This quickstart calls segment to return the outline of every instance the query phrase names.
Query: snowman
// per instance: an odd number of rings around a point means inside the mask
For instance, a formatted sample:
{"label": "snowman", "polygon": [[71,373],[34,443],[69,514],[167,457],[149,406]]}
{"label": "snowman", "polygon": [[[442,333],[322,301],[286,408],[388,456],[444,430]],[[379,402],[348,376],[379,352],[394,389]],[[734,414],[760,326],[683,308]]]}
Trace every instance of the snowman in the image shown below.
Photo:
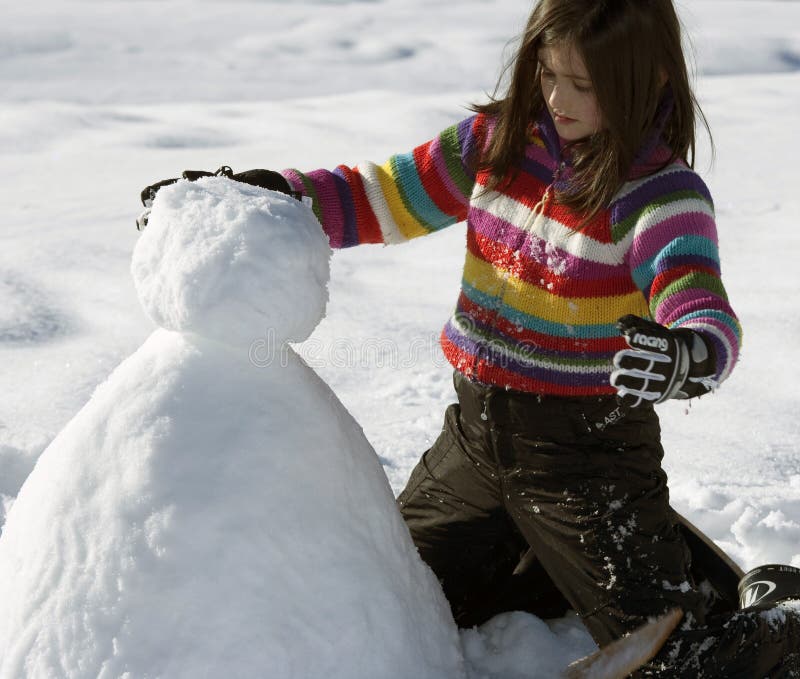
{"label": "snowman", "polygon": [[212,177],[162,188],[133,256],[132,272],[142,307],[159,328],[97,388],[91,399],[46,449],[11,507],[0,541],[0,678],[144,678],[405,679],[456,679],[465,675],[458,633],[439,585],[414,548],[377,457],[355,421],[332,392],[286,343],[305,340],[325,314],[331,248],[309,208],[292,198],[224,178]]}

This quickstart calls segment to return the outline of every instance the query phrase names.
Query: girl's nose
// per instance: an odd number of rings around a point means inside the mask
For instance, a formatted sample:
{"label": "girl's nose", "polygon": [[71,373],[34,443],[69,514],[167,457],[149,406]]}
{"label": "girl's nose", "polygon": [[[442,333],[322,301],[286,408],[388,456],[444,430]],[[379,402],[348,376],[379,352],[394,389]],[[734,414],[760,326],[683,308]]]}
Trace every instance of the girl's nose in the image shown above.
{"label": "girl's nose", "polygon": [[554,109],[559,107],[558,104],[561,103],[563,98],[560,93],[561,91],[558,86],[554,86],[551,91],[548,100],[550,107]]}

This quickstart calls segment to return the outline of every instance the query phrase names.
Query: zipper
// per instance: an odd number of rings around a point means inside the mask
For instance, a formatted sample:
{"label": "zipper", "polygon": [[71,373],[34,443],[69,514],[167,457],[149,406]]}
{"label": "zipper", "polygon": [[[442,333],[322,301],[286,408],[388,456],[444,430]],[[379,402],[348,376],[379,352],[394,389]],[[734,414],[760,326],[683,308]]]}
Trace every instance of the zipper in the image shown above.
{"label": "zipper", "polygon": [[[546,187],[542,197],[535,205],[522,226],[522,240],[519,247],[515,248],[515,254],[521,251],[532,232],[532,228],[538,216],[543,215],[545,209],[552,196],[555,184],[559,180],[567,162],[562,160],[554,171],[552,180]],[[492,313],[487,323],[487,329],[492,330],[503,302],[503,298],[507,287],[508,272],[504,272],[503,282],[496,297],[496,303],[492,309]],[[472,367],[472,374],[477,378],[478,370],[482,354],[488,359],[484,345],[478,345]],[[486,409],[489,404],[485,404],[481,417],[482,421],[488,419]]]}

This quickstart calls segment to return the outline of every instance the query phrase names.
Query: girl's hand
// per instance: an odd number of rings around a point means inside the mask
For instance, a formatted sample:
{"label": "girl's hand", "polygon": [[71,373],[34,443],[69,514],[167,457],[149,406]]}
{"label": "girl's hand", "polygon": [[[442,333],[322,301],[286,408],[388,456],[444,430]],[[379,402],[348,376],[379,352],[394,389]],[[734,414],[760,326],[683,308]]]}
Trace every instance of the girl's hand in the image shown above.
{"label": "girl's hand", "polygon": [[634,408],[643,402],[660,403],[671,398],[686,399],[706,393],[717,385],[713,378],[716,363],[714,349],[699,333],[686,329],[671,330],[654,322],[632,315],[628,315],[619,319],[617,326],[631,348],[617,352],[613,361],[615,369],[611,374],[610,383],[616,388],[622,402]]}
{"label": "girl's hand", "polygon": [[[224,176],[234,180],[287,194],[299,200],[302,198],[301,194],[293,191],[287,180],[278,172],[262,169],[257,169],[234,173],[229,166],[223,166],[214,172],[187,170],[183,171],[182,178],[192,182],[202,177],[215,176]],[[146,227],[153,201],[158,191],[163,187],[177,182],[180,178],[170,178],[155,183],[144,188],[139,195],[145,209],[136,220],[137,229],[141,231]]]}

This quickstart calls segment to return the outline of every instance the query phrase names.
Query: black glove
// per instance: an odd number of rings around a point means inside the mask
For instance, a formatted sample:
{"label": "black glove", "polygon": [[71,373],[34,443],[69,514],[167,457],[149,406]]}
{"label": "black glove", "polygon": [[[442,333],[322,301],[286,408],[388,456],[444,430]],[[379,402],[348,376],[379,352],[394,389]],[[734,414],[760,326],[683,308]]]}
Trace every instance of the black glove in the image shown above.
{"label": "black glove", "polygon": [[714,379],[716,360],[714,348],[698,333],[688,329],[671,330],[654,322],[632,315],[626,315],[618,320],[618,327],[631,348],[619,351],[614,357],[613,363],[615,368],[611,375],[611,383],[616,389],[623,404],[635,407],[644,401],[659,403],[671,398],[685,399],[704,394],[716,387]]}
{"label": "black glove", "polygon": [[[214,176],[224,176],[234,180],[287,194],[298,200],[302,199],[302,194],[293,190],[287,180],[279,172],[261,169],[250,170],[234,174],[229,166],[222,166],[216,172],[185,170],[181,178],[191,181],[195,181],[201,177]],[[180,178],[169,178],[145,187],[141,192],[140,196],[142,203],[146,208],[137,219],[137,230],[143,230],[148,221],[151,207],[157,192],[163,187],[177,182]]]}
{"label": "black glove", "polygon": [[229,175],[231,179],[241,182],[286,194],[298,200],[302,200],[302,193],[294,191],[288,181],[279,173],[274,171],[262,169],[253,169]]}

